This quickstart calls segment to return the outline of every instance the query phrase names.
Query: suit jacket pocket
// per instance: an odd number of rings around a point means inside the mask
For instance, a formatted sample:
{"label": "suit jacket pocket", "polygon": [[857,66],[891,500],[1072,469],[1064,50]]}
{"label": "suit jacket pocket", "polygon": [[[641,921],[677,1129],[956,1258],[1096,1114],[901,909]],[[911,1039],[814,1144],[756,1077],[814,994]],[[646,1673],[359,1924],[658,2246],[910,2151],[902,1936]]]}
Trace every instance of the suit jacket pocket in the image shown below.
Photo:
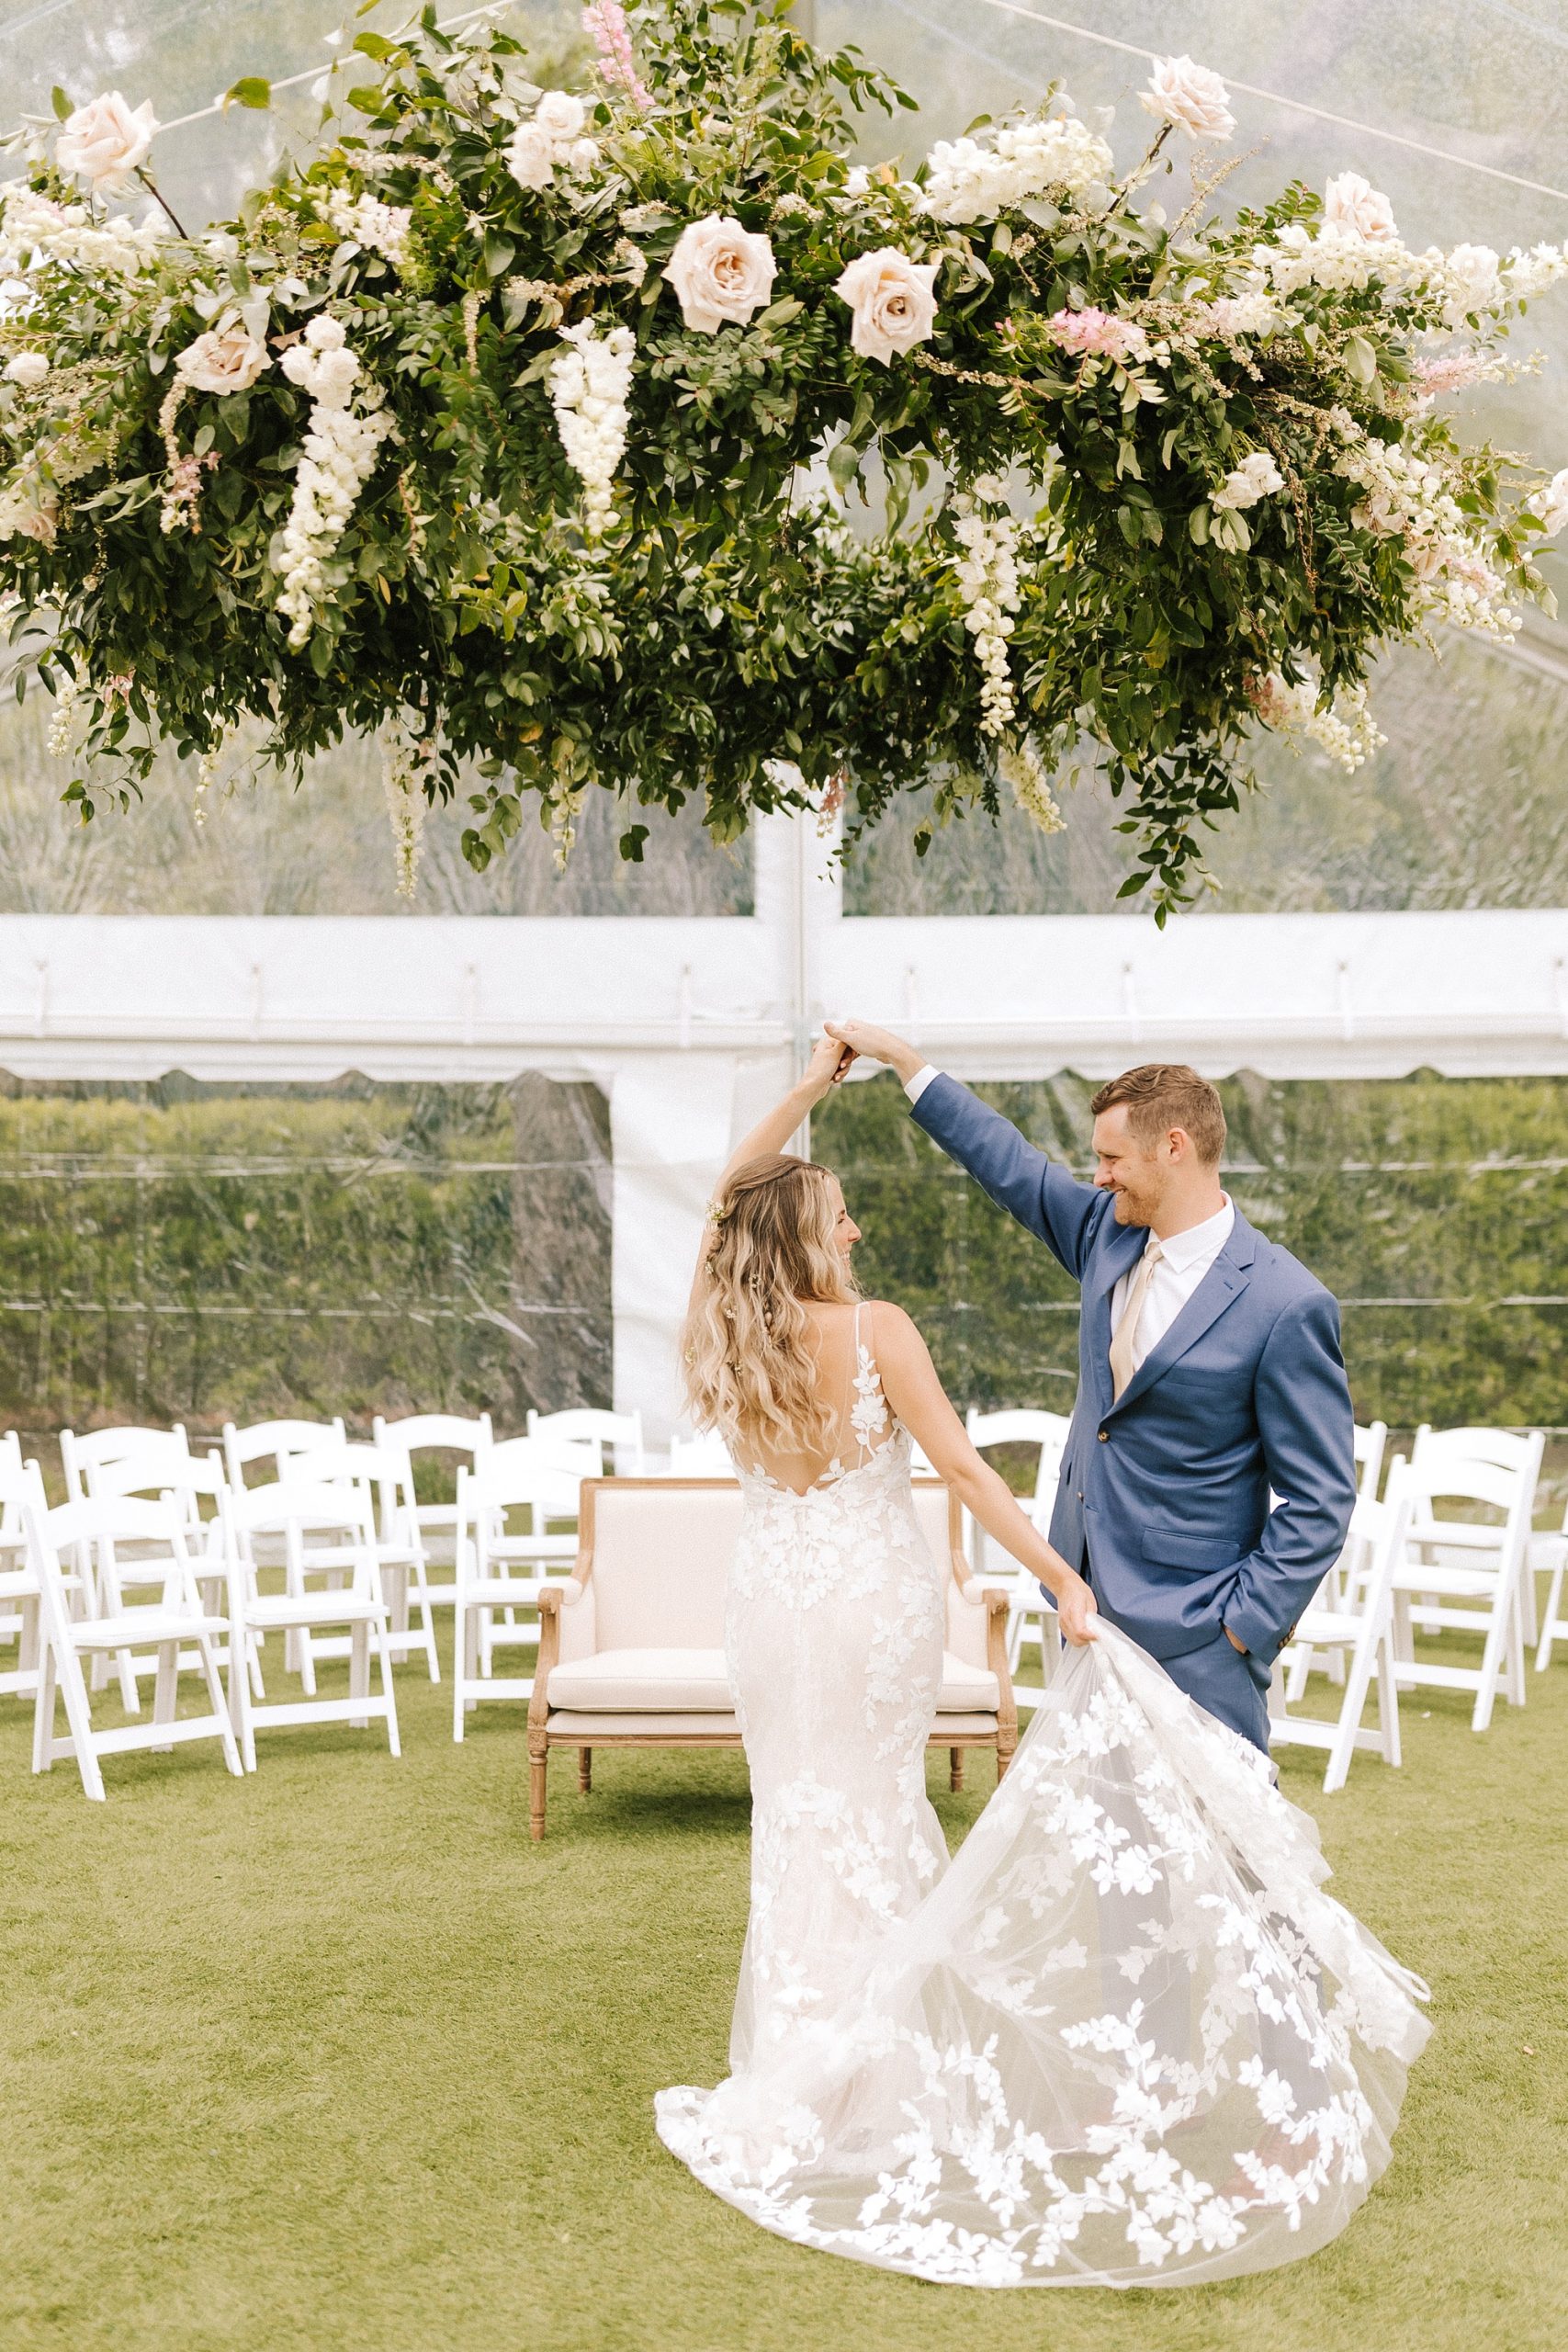
{"label": "suit jacket pocket", "polygon": [[1224,1535],[1204,1536],[1194,1534],[1190,1527],[1182,1529],[1145,1522],[1140,1533],[1140,1549],[1145,1557],[1161,1565],[1200,1573],[1213,1573],[1235,1566],[1242,1555],[1234,1540]]}

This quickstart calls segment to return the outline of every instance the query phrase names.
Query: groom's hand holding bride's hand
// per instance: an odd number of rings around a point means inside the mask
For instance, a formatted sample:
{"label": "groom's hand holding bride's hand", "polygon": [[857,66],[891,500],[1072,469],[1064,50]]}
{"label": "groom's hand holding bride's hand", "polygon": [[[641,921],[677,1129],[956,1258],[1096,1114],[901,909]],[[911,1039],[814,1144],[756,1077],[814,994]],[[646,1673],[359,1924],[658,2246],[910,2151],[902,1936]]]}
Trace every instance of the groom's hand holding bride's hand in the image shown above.
{"label": "groom's hand holding bride's hand", "polygon": [[857,1020],[829,1021],[824,1024],[827,1035],[847,1049],[851,1058],[861,1057],[890,1065],[904,1084],[925,1066],[926,1057],[891,1031]]}

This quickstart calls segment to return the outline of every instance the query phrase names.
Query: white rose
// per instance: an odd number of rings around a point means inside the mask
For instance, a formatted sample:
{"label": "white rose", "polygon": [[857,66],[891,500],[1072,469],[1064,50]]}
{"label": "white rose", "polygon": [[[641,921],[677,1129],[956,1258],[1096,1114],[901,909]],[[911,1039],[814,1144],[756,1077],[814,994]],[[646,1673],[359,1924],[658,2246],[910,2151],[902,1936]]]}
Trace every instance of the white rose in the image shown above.
{"label": "white rose", "polygon": [[845,268],[833,289],[852,310],[852,346],[859,356],[878,358],[886,366],[895,353],[904,353],[931,337],[937,308],[933,288],[938,264],[916,264],[896,248],[885,248],[859,256]]}
{"label": "white rose", "polygon": [[600,152],[599,145],[593,139],[584,137],[574,141],[568,152],[567,160],[571,169],[580,174],[591,171],[598,164]]}
{"label": "white rose", "polygon": [[1392,241],[1398,235],[1389,198],[1381,191],[1372,188],[1360,174],[1348,170],[1327,181],[1325,192],[1324,219],[1370,243]]}
{"label": "white rose", "polygon": [[145,160],[159,126],[149,100],[133,112],[118,91],[103,95],[70,114],[56,141],[56,159],[60,171],[85,179],[96,189],[108,187],[131,175]]}
{"label": "white rose", "polygon": [[767,235],[749,232],[733,218],[711,215],[684,228],[662,275],[676,291],[686,328],[713,334],[726,321],[744,325],[769,302],[777,266]]}
{"label": "white rose", "polygon": [[16,355],[6,366],[5,373],[7,379],[26,389],[32,389],[42,383],[50,372],[51,363],[46,354],[39,351],[23,351]]}
{"label": "white rose", "polygon": [[1484,245],[1463,244],[1454,248],[1447,257],[1448,268],[1461,296],[1472,298],[1465,307],[1479,309],[1495,300],[1498,291],[1499,257],[1494,250]]}
{"label": "white rose", "polygon": [[343,349],[346,339],[345,331],[340,320],[328,312],[317,312],[304,328],[303,340],[315,351],[337,351]]}
{"label": "white rose", "polygon": [[1156,61],[1148,89],[1141,95],[1141,104],[1148,113],[1186,131],[1194,138],[1227,139],[1235,132],[1235,121],[1229,108],[1227,88],[1220,76],[1184,55]]}
{"label": "white rose", "polygon": [[1555,536],[1568,526],[1568,469],[1563,469],[1555,474],[1548,484],[1525,501],[1526,508],[1541,521],[1545,536]]}
{"label": "white rose", "polygon": [[265,342],[243,327],[236,327],[221,333],[211,331],[203,334],[177,355],[175,365],[178,374],[198,391],[220,395],[250,389],[271,361]]}
{"label": "white rose", "polygon": [[863,198],[868,195],[871,189],[871,175],[866,166],[857,165],[851,168],[847,175],[844,186],[844,193],[851,198]]}
{"label": "white rose", "polygon": [[545,92],[540,97],[535,109],[534,123],[554,141],[560,144],[569,144],[581,136],[586,119],[586,110],[581,100],[571,94],[558,90]]}
{"label": "white rose", "polygon": [[545,128],[536,122],[521,124],[513,133],[503,153],[507,167],[514,180],[524,190],[539,191],[550,187],[555,166],[555,143]]}

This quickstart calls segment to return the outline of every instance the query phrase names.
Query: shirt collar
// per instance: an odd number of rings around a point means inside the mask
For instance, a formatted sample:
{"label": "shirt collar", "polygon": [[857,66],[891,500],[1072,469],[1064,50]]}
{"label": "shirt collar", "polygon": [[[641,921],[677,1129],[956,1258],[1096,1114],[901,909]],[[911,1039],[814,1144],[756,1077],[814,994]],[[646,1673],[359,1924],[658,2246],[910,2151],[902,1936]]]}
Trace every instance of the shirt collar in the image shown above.
{"label": "shirt collar", "polygon": [[1233,1201],[1225,1194],[1221,1210],[1206,1220],[1172,1237],[1162,1244],[1162,1258],[1178,1274],[1216,1256],[1227,1238],[1234,1226],[1235,1212]]}

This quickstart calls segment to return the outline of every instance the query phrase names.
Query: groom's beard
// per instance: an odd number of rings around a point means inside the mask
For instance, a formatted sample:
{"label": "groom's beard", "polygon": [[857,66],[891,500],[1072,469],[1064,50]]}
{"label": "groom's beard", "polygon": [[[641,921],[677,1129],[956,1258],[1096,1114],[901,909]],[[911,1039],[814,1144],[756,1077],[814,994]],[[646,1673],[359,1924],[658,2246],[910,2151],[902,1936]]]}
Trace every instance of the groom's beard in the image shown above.
{"label": "groom's beard", "polygon": [[1152,1205],[1121,1189],[1113,1189],[1113,1216],[1119,1225],[1133,1227],[1146,1227],[1151,1223]]}

